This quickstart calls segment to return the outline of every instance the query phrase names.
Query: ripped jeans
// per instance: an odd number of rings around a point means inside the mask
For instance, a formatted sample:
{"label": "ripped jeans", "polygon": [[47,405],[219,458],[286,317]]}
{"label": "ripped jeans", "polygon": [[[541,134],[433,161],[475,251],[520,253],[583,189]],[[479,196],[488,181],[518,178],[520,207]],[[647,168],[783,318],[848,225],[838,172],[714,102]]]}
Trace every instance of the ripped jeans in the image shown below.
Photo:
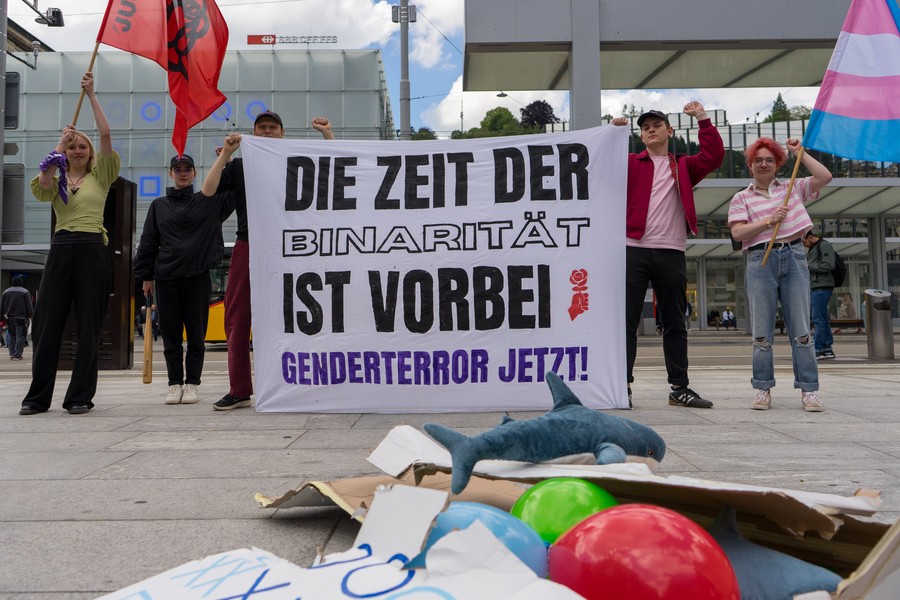
{"label": "ripped jeans", "polygon": [[819,385],[814,343],[810,332],[809,275],[805,250],[801,243],[773,249],[765,266],[761,266],[764,250],[748,251],[745,278],[751,316],[753,344],[751,385],[754,389],[767,390],[775,386],[773,343],[777,305],[781,303],[784,321],[791,342],[794,379],[793,387],[805,392],[818,391]]}

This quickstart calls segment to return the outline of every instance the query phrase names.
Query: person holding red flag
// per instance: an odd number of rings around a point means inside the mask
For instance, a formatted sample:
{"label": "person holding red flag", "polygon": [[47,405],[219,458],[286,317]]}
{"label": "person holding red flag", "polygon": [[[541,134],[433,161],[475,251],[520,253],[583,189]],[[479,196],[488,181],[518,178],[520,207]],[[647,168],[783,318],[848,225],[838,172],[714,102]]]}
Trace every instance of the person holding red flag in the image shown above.
{"label": "person holding red flag", "polygon": [[74,304],[77,337],[76,354],[70,383],[62,405],[70,414],[84,414],[92,409],[98,378],[98,352],[101,328],[112,284],[112,270],[107,235],[103,222],[104,210],[111,185],[118,177],[121,162],[118,153],[113,150],[110,127],[94,91],[94,75],[89,71],[82,76],[81,86],[90,102],[100,138],[99,153],[95,154],[94,146],[88,136],[69,125],[64,129],[57,145],[40,164],[40,174],[31,181],[32,194],[40,201],[52,203],[56,224],[38,293],[32,328],[34,347],[31,385],[22,403],[19,415],[31,415],[49,411],[53,394],[64,327],[70,308]]}

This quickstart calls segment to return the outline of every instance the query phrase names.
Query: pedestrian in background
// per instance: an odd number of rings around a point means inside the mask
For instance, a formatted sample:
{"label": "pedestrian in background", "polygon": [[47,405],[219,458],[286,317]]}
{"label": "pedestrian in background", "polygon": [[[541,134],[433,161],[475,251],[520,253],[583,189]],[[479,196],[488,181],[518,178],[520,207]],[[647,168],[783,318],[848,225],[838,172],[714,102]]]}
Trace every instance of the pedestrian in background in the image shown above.
{"label": "pedestrian in background", "polygon": [[30,320],[33,316],[33,306],[30,293],[24,286],[24,282],[22,276],[13,276],[10,286],[4,291],[0,300],[0,312],[5,322],[9,335],[9,352],[11,360],[22,360]]}
{"label": "pedestrian in background", "polygon": [[[740,242],[747,255],[745,282],[749,303],[753,341],[751,386],[757,391],[750,407],[755,410],[767,410],[771,405],[771,388],[775,386],[773,346],[777,307],[780,302],[791,343],[794,387],[800,389],[802,407],[809,412],[820,412],[825,409],[818,396],[819,384],[814,345],[810,331],[809,278],[806,256],[801,240],[813,225],[804,204],[819,197],[819,191],[832,180],[831,172],[806,152],[801,162],[812,175],[795,180],[789,202],[784,206],[788,185],[777,178],[777,172],[787,159],[786,151],[772,138],[759,138],[745,150],[746,161],[754,180],[747,188],[734,195],[729,208],[728,221],[733,239]],[[780,223],[778,237],[765,265],[762,261],[773,230]],[[796,156],[802,149],[798,139],[787,139],[787,149]]]}
{"label": "pedestrian in background", "polygon": [[836,255],[832,245],[827,241],[809,230],[803,238],[803,245],[808,249],[807,258],[808,267],[810,274],[810,301],[816,359],[819,360],[836,358],[833,349],[833,335],[830,323],[829,306],[833,293],[835,283],[833,273],[836,261]]}
{"label": "pedestrian in background", "polygon": [[736,329],[736,318],[734,312],[729,308],[731,307],[726,307],[722,315],[722,324],[725,328],[727,332],[730,326]]}

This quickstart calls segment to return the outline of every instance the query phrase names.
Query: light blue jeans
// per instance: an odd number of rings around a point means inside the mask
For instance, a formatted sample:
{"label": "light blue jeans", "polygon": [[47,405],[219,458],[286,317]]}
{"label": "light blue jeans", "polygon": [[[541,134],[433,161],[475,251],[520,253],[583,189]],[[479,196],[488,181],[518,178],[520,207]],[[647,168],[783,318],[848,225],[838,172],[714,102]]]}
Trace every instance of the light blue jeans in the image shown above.
{"label": "light blue jeans", "polygon": [[810,331],[809,276],[805,250],[801,243],[773,249],[765,266],[761,265],[765,250],[753,250],[748,252],[745,280],[751,316],[753,343],[751,384],[754,389],[767,390],[775,386],[773,345],[777,304],[781,303],[785,325],[791,341],[794,378],[794,387],[806,392],[817,391],[819,386],[814,344]]}

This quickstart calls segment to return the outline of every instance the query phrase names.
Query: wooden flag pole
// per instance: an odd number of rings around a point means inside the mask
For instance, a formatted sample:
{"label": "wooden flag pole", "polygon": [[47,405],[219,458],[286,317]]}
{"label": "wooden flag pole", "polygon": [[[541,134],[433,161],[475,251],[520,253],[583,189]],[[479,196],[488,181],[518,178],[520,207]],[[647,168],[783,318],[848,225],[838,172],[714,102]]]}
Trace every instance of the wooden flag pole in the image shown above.
{"label": "wooden flag pole", "polygon": [[151,308],[152,302],[152,293],[145,296],[145,320],[143,328],[144,340],[144,354],[143,359],[142,382],[145,384],[152,384],[153,354],[153,328]]}
{"label": "wooden flag pole", "polygon": [[[792,174],[782,206],[786,207],[788,206],[790,197],[798,171],[804,152],[805,148],[801,146],[796,158],[795,166],[794,166]],[[778,232],[780,228],[781,221],[775,224],[772,236],[769,242],[760,265],[765,266],[772,249],[776,240]]]}
{"label": "wooden flag pole", "polygon": [[[85,94],[84,88],[82,88],[76,107],[71,126],[76,127]],[[100,42],[97,40],[87,71],[92,72],[99,48]]]}

